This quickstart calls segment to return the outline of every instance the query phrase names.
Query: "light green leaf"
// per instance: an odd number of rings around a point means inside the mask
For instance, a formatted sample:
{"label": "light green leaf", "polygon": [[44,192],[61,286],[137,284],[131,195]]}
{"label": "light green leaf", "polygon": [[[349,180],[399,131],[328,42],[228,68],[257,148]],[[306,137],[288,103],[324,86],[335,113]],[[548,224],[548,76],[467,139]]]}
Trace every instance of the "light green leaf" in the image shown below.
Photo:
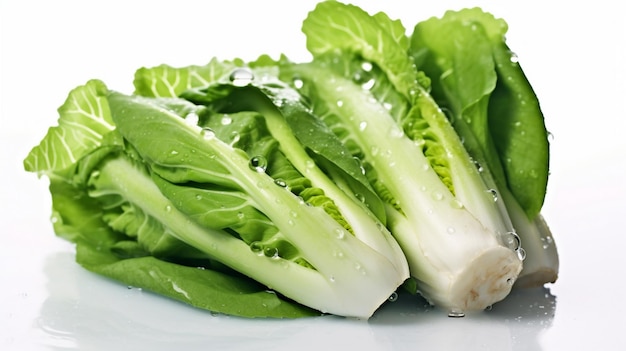
{"label": "light green leaf", "polygon": [[34,147],[24,161],[24,166],[27,171],[42,173],[62,170],[76,163],[81,157],[106,143],[106,135],[115,129],[114,123],[112,121],[106,96],[108,92],[107,88],[101,81],[91,80],[84,85],[78,87],[71,91],[66,101],[59,109],[59,115],[58,126],[51,127],[47,134],[38,146]]}
{"label": "light green leaf", "polygon": [[235,68],[243,65],[242,61],[238,60],[230,61],[219,61],[214,58],[206,65],[202,66],[194,65],[178,68],[167,65],[162,65],[150,68],[141,68],[136,71],[134,81],[135,89],[135,94],[148,97],[177,97],[184,91],[192,88],[205,86],[229,73]]}
{"label": "light green leaf", "polygon": [[408,48],[406,39],[402,36],[403,29],[400,21],[391,21],[384,13],[373,16],[356,6],[348,5],[333,1],[326,1],[318,4],[304,21],[302,29],[307,37],[307,49],[316,57],[331,52],[341,50],[360,54],[363,58],[376,64],[383,70],[397,90],[408,98],[419,90],[428,88],[429,80],[417,71],[407,52]]}
{"label": "light green leaf", "polygon": [[442,106],[450,108],[454,116],[455,130],[467,140],[465,146],[475,159],[489,169],[500,187],[509,187],[530,218],[534,218],[541,209],[547,188],[549,147],[543,117],[536,97],[515,57],[505,44],[506,22],[476,8],[457,11],[449,11],[441,18],[432,18],[417,25],[412,38],[412,51],[428,53],[422,56],[423,69],[433,78],[433,94]]}

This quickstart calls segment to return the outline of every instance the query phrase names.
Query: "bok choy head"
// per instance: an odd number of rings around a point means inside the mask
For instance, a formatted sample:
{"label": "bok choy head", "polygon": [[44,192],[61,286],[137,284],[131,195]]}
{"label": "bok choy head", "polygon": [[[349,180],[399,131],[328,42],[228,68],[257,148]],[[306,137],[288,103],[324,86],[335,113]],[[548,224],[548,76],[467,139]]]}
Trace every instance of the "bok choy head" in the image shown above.
{"label": "bok choy head", "polygon": [[[130,96],[108,90],[101,82],[93,81],[71,93],[67,104],[72,113],[62,111],[59,123],[25,161],[26,168],[49,176],[53,182],[53,196],[59,199],[57,210],[62,222],[57,233],[79,244],[78,260],[88,268],[136,286],[142,286],[218,312],[252,316],[288,316],[310,314],[304,307],[292,304],[291,300],[325,313],[367,318],[408,278],[408,267],[400,248],[381,221],[353,191],[371,192],[368,182],[354,178],[361,173],[359,166],[330,132],[321,146],[302,144],[286,121],[292,118],[311,128],[324,127],[313,119],[288,86],[274,86],[269,90],[249,84],[242,88],[230,73],[208,86],[188,93],[198,105],[177,97],[158,97]],[[195,269],[199,261],[205,271],[215,268],[220,277],[246,285],[245,275],[264,288],[250,299],[239,299],[235,307],[221,303],[234,295],[230,290],[220,295],[220,285],[213,286],[211,301],[195,301],[200,292],[209,289],[196,280],[183,281],[175,274],[177,267]],[[87,204],[92,226],[83,225],[66,204],[76,209]],[[270,288],[288,299],[274,297],[271,305],[257,298]],[[289,109],[277,106],[268,91],[278,94]],[[160,262],[146,269],[145,258]],[[236,106],[241,96],[247,102],[245,106]],[[124,266],[127,270],[111,269],[111,265]],[[75,114],[84,124],[72,123]],[[337,184],[325,174],[335,174]],[[68,227],[74,235],[61,232]],[[135,263],[144,270],[132,270]],[[68,134],[76,139],[58,138]]]}
{"label": "bok choy head", "polygon": [[388,226],[401,245],[409,261],[412,276],[417,280],[420,292],[433,303],[454,311],[482,309],[502,299],[508,294],[522,267],[524,252],[505,207],[498,199],[498,188],[487,182],[443,111],[430,94],[431,82],[417,67],[409,51],[410,41],[402,24],[381,13],[370,15],[357,7],[336,2],[321,2],[302,24],[309,50],[314,56],[313,62],[283,68],[284,79],[298,80],[303,94],[311,99],[313,109],[363,163],[370,182],[381,198],[386,200]]}

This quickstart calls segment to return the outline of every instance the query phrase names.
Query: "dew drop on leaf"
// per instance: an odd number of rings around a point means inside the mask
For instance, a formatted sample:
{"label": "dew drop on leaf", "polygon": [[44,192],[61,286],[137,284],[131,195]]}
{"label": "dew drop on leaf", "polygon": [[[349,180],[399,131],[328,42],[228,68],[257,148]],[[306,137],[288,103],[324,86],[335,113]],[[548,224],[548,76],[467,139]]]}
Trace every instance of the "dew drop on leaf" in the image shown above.
{"label": "dew drop on leaf", "polygon": [[267,257],[275,258],[279,258],[279,256],[278,249],[273,247],[266,247],[263,251],[264,255]]}
{"label": "dew drop on leaf", "polygon": [[240,87],[242,87],[248,85],[254,80],[254,76],[252,72],[248,69],[244,68],[238,68],[233,71],[229,77],[229,78],[233,85]]}
{"label": "dew drop on leaf", "polygon": [[231,118],[228,114],[224,114],[221,119],[220,122],[222,125],[230,125],[232,122],[232,116]]}
{"label": "dew drop on leaf", "polygon": [[496,190],[494,189],[489,189],[488,192],[492,195],[494,203],[495,202],[498,200],[498,195]]}
{"label": "dew drop on leaf", "polygon": [[205,127],[200,131],[201,136],[206,140],[210,140],[214,138],[215,138],[215,133],[211,128]]}
{"label": "dew drop on leaf", "polygon": [[343,239],[345,236],[345,231],[343,229],[339,229],[339,228],[335,230],[335,232],[337,239]]}
{"label": "dew drop on leaf", "polygon": [[506,232],[500,236],[503,245],[508,248],[512,250],[517,250],[520,248],[521,244],[521,240],[519,236],[514,232]]}
{"label": "dew drop on leaf", "polygon": [[267,161],[265,157],[260,155],[251,158],[249,162],[249,168],[253,170],[260,173],[265,172],[267,168]]}
{"label": "dew drop on leaf", "polygon": [[260,254],[263,252],[263,246],[260,242],[256,241],[251,243],[250,242],[249,248],[250,246],[250,249],[253,253]]}
{"label": "dew drop on leaf", "polygon": [[293,86],[297,89],[301,89],[304,85],[304,84],[303,80],[297,77],[293,79]]}
{"label": "dew drop on leaf", "polygon": [[233,131],[230,135],[230,145],[232,146],[238,142],[239,142],[240,138],[240,134],[236,131]]}
{"label": "dew drop on leaf", "polygon": [[278,178],[274,180],[274,182],[275,184],[280,187],[285,188],[287,187],[287,184],[283,179],[279,178]]}
{"label": "dew drop on leaf", "polygon": [[362,89],[366,90],[370,90],[374,87],[375,83],[375,81],[374,79],[370,79],[361,84]]}
{"label": "dew drop on leaf", "polygon": [[197,126],[199,120],[199,116],[194,112],[191,112],[185,116],[185,123],[190,126]]}
{"label": "dew drop on leaf", "polygon": [[521,247],[519,247],[516,251],[518,257],[521,261],[525,260],[526,256],[526,251]]}

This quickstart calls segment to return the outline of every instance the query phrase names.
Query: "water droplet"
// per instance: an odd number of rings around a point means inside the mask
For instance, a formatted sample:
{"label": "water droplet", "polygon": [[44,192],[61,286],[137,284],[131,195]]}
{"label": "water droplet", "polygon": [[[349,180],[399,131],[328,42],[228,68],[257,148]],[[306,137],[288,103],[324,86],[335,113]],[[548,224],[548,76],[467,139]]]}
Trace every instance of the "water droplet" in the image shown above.
{"label": "water droplet", "polygon": [[293,219],[289,219],[288,222],[288,223],[290,226],[294,226],[295,225],[295,221]]}
{"label": "water droplet", "polygon": [[517,63],[519,62],[519,58],[518,57],[515,53],[511,52],[511,54],[510,59],[511,63]]}
{"label": "water droplet", "polygon": [[233,71],[229,77],[229,78],[233,85],[240,87],[242,87],[250,84],[254,78],[253,74],[249,69],[245,68],[238,68]]}
{"label": "water droplet", "polygon": [[404,136],[404,132],[401,128],[394,126],[391,130],[389,134],[390,137],[393,138],[400,138]]}
{"label": "water droplet", "polygon": [[260,255],[261,254],[263,253],[263,246],[261,242],[256,241],[251,243],[250,243],[249,247],[252,252]]}
{"label": "water droplet", "polygon": [[367,61],[363,61],[361,64],[361,69],[366,72],[370,72],[373,68],[373,64],[372,63]]}
{"label": "water droplet", "polygon": [[335,231],[336,238],[339,239],[343,239],[345,236],[345,231],[343,229],[337,228]]}
{"label": "water droplet", "polygon": [[330,283],[331,282],[335,282],[335,277],[331,275],[329,278]]}
{"label": "water droplet", "polygon": [[366,121],[361,121],[359,125],[359,129],[360,131],[364,131],[367,127],[367,125],[368,125]]}
{"label": "water droplet", "polygon": [[519,247],[516,251],[518,257],[521,261],[525,260],[526,256],[526,252],[523,248]]}
{"label": "water droplet", "polygon": [[197,126],[199,120],[199,116],[194,112],[190,112],[184,117],[185,121],[186,124],[190,126]]}
{"label": "water droplet", "polygon": [[232,119],[228,114],[224,114],[221,119],[220,122],[222,125],[229,125],[231,124],[233,120]]}
{"label": "water droplet", "polygon": [[494,189],[489,189],[488,192],[492,195],[494,203],[495,202],[498,200],[498,195],[496,190]]}
{"label": "water droplet", "polygon": [[375,81],[374,79],[370,79],[361,84],[362,89],[366,90],[370,90],[374,87],[375,83]]}
{"label": "water droplet", "polygon": [[463,310],[455,308],[451,308],[448,313],[448,317],[455,318],[460,318],[465,317],[465,314]]}
{"label": "water droplet", "polygon": [[293,86],[297,89],[301,89],[303,87],[304,83],[304,81],[298,77],[295,77],[293,80]]}
{"label": "water droplet", "polygon": [[172,206],[170,205],[166,205],[165,207],[165,211],[169,213],[170,212],[172,211]]}
{"label": "water droplet", "polygon": [[178,155],[180,153],[176,150],[171,150],[170,154],[176,156],[174,155]]}
{"label": "water droplet", "polygon": [[292,210],[293,211],[290,211],[289,215],[291,216],[289,217],[296,218],[299,216],[298,213],[298,212]]}
{"label": "water droplet", "polygon": [[363,203],[366,201],[364,200],[366,200],[364,195],[360,193],[355,193],[354,195],[357,199],[358,200]]}
{"label": "water droplet", "polygon": [[442,200],[443,198],[443,194],[441,192],[437,191],[433,191],[431,194],[432,198],[435,200]]}
{"label": "water droplet", "polygon": [[202,198],[203,198],[201,194],[198,194],[195,196],[196,200],[202,200]]}
{"label": "water droplet", "polygon": [[380,150],[379,149],[377,146],[372,146],[370,150],[372,155],[373,156],[377,156]]}
{"label": "water droplet", "polygon": [[500,235],[501,240],[503,245],[508,248],[512,250],[517,250],[520,248],[521,244],[521,240],[519,236],[514,232],[507,232],[505,233]]}
{"label": "water droplet", "polygon": [[342,100],[338,100],[336,103],[338,107],[342,107],[344,103]]}
{"label": "water droplet", "polygon": [[283,188],[285,188],[287,187],[287,183],[282,179],[280,178],[278,178],[274,180],[274,183],[279,186]]}
{"label": "water droplet", "polygon": [[272,247],[267,247],[263,250],[263,254],[267,257],[275,258],[279,258],[278,248]]}
{"label": "water droplet", "polygon": [[473,162],[475,166],[478,171],[479,172],[483,172],[484,170],[484,169],[480,163],[478,161],[474,160],[473,161]]}
{"label": "water droplet", "polygon": [[240,220],[244,219],[245,215],[243,212],[238,212],[237,215],[238,219],[240,219]]}
{"label": "water droplet", "polygon": [[250,159],[249,164],[250,169],[251,169],[257,172],[262,173],[266,171],[267,167],[267,161],[265,157],[260,155],[259,156],[255,156]]}
{"label": "water droplet", "polygon": [[452,207],[458,209],[462,209],[464,207],[463,203],[459,200],[457,199],[453,199],[450,203]]}
{"label": "water droplet", "polygon": [[203,139],[208,140],[215,138],[215,132],[210,128],[206,127],[201,129],[200,133]]}
{"label": "water droplet", "polygon": [[398,299],[398,293],[396,292],[394,292],[389,296],[388,301],[393,302],[397,301]]}
{"label": "water droplet", "polygon": [[232,131],[230,135],[230,145],[232,146],[236,144],[240,140],[240,136],[239,132],[235,131]]}
{"label": "water droplet", "polygon": [[449,234],[453,234],[455,233],[455,229],[453,227],[449,227],[448,226],[447,231]]}

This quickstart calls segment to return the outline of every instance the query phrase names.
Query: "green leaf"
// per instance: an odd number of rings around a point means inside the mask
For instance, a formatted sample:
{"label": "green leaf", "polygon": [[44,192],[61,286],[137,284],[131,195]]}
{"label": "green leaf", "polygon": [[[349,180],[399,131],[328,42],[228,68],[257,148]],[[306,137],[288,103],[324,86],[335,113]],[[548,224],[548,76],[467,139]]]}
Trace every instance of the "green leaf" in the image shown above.
{"label": "green leaf", "polygon": [[429,81],[424,75],[417,71],[413,62],[407,54],[409,46],[404,29],[400,21],[393,21],[387,16],[381,13],[373,16],[356,6],[333,1],[326,1],[319,3],[303,22],[302,29],[307,38],[307,48],[315,57],[339,50],[360,54],[363,58],[376,64],[383,70],[397,90],[408,99],[419,90],[428,89]]}
{"label": "green leaf", "polygon": [[530,219],[534,219],[539,213],[544,203],[549,175],[549,159],[550,155],[548,133],[538,99],[515,57],[505,45],[501,44],[493,49],[499,80],[489,102],[489,127],[506,175],[508,186]]}
{"label": "green leaf", "polygon": [[24,161],[24,167],[27,171],[43,173],[62,170],[70,166],[86,154],[101,146],[105,141],[105,136],[115,128],[110,116],[109,107],[106,98],[108,91],[103,82],[96,80],[91,80],[84,85],[78,87],[71,91],[66,101],[59,109],[59,115],[58,126],[51,127],[41,143],[32,149]]}
{"label": "green leaf", "polygon": [[195,65],[177,68],[167,65],[162,65],[149,68],[144,67],[137,70],[135,74],[134,84],[135,86],[135,94],[148,97],[176,97],[186,90],[197,87],[205,86],[217,80],[226,74],[228,74],[235,68],[243,65],[242,60],[226,61],[220,61],[214,58],[206,65],[201,66]]}
{"label": "green leaf", "polygon": [[466,147],[472,156],[491,172],[499,186],[508,186],[531,219],[541,210],[547,184],[549,154],[546,130],[536,97],[515,58],[505,44],[506,22],[476,8],[458,11],[449,11],[441,18],[432,18],[417,25],[412,36],[412,51],[421,53],[421,69],[433,78],[433,94],[440,104],[452,110],[456,131],[466,139]]}
{"label": "green leaf", "polygon": [[[205,104],[221,113],[231,114],[240,111],[258,111],[263,117],[267,126],[275,125],[269,128],[268,133],[279,142],[284,153],[290,152],[295,155],[290,159],[302,162],[305,157],[294,157],[303,146],[307,149],[299,152],[303,155],[310,155],[315,159],[315,163],[323,168],[337,182],[344,182],[350,190],[365,202],[369,208],[381,221],[385,222],[384,206],[372,189],[362,171],[361,165],[352,155],[350,151],[322,121],[310,112],[309,108],[296,91],[269,74],[274,74],[266,71],[250,71],[251,76],[261,75],[262,79],[252,79],[249,85],[238,87],[230,83],[217,83],[205,88],[186,91],[181,96],[197,104]],[[243,133],[237,133],[240,138]],[[301,170],[307,167],[302,165]]]}
{"label": "green leaf", "polygon": [[318,311],[313,310],[284,298],[251,279],[238,275],[230,275],[201,267],[190,267],[160,260],[154,257],[144,257],[121,259],[106,248],[93,246],[85,242],[79,242],[77,246],[77,261],[88,270],[119,281],[131,287],[140,288],[163,295],[199,308],[230,315],[255,318],[291,318],[320,315]]}

